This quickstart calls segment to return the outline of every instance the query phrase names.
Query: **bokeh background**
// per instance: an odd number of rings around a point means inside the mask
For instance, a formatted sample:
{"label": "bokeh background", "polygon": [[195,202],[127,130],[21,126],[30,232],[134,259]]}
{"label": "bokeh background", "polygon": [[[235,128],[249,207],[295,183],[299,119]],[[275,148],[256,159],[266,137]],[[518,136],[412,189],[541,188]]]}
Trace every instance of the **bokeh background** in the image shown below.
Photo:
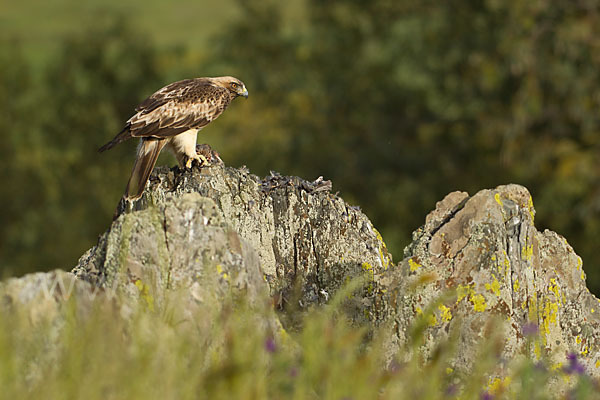
{"label": "bokeh background", "polygon": [[[271,170],[311,180],[324,175],[345,200],[362,208],[378,227],[397,261],[426,214],[449,192],[462,189],[470,193],[508,183],[524,184],[532,193],[537,212],[536,227],[552,229],[565,236],[583,260],[590,290],[600,294],[600,261],[597,256],[600,234],[600,0],[551,1],[547,0],[352,0],[329,2],[317,0],[257,0],[181,1],[87,0],[0,1],[0,269],[9,275],[74,266],[79,256],[96,242],[97,236],[107,228],[130,173],[136,142],[123,144],[102,155],[95,150],[118,132],[137,104],[155,90],[175,80],[199,76],[234,75],[246,82],[251,98],[236,101],[224,115],[202,133],[198,141],[212,144],[229,166],[247,165],[254,174],[265,175]],[[172,157],[163,154],[158,163],[174,165]]]}

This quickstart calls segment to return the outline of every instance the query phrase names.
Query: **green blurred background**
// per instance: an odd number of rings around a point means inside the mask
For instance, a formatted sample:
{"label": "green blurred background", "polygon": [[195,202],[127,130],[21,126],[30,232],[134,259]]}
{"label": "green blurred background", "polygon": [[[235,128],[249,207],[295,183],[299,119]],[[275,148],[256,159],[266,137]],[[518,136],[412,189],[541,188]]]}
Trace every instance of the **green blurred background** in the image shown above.
{"label": "green blurred background", "polygon": [[[0,269],[11,275],[60,267],[69,269],[107,227],[130,173],[136,142],[123,144],[108,153],[98,154],[95,150],[115,135],[140,101],[168,82],[195,76],[234,75],[245,81],[250,93],[249,101],[235,101],[228,112],[203,132],[199,140],[215,147],[229,166],[247,165],[253,173],[263,176],[271,170],[312,180],[323,174],[346,201],[361,207],[381,231],[396,260],[435,203],[451,191],[464,190],[470,193],[508,183],[520,183],[530,189],[537,210],[536,227],[552,229],[565,236],[583,258],[590,289],[600,294],[600,261],[596,259],[600,222],[600,117],[600,0],[559,2],[547,0],[428,1],[420,0],[356,0],[329,2],[314,0],[237,0],[168,2],[156,0],[4,1],[0,2],[0,194]],[[174,160],[165,154],[158,163],[174,164]]]}

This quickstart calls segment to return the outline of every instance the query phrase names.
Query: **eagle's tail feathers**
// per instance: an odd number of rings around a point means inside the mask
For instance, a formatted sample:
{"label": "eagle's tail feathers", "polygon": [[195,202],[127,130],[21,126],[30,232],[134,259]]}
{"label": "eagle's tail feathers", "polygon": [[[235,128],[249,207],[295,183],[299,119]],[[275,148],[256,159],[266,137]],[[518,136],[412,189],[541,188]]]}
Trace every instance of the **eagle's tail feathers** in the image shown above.
{"label": "eagle's tail feathers", "polygon": [[132,137],[128,126],[126,126],[123,130],[116,135],[113,139],[98,149],[98,152],[103,152],[112,148],[118,144]]}
{"label": "eagle's tail feathers", "polygon": [[146,183],[162,149],[165,145],[167,141],[166,139],[149,139],[141,141],[130,179],[129,179],[125,193],[125,198],[131,200],[135,200],[141,197],[145,187]]}

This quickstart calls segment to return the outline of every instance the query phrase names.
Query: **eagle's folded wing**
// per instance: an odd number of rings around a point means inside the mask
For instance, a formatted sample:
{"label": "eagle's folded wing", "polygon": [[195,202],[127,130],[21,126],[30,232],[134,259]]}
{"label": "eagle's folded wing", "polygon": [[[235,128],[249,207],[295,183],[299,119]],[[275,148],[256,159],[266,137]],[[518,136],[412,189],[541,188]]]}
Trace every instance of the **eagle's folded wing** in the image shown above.
{"label": "eagle's folded wing", "polygon": [[199,129],[205,126],[220,115],[230,102],[230,97],[225,88],[210,86],[199,86],[191,94],[181,97],[164,96],[165,101],[155,99],[147,103],[147,108],[140,105],[138,113],[129,119],[127,124],[132,137],[145,137],[164,138],[171,137],[190,129]]}

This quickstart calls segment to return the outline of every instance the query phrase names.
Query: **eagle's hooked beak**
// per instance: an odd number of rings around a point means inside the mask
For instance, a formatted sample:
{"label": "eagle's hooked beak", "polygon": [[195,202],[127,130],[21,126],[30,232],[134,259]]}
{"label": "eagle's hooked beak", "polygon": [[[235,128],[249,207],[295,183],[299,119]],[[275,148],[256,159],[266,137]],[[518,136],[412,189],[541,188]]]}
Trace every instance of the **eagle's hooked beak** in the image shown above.
{"label": "eagle's hooked beak", "polygon": [[242,96],[247,99],[249,94],[248,93],[247,89],[244,88],[244,90],[241,94],[240,92],[240,96]]}

